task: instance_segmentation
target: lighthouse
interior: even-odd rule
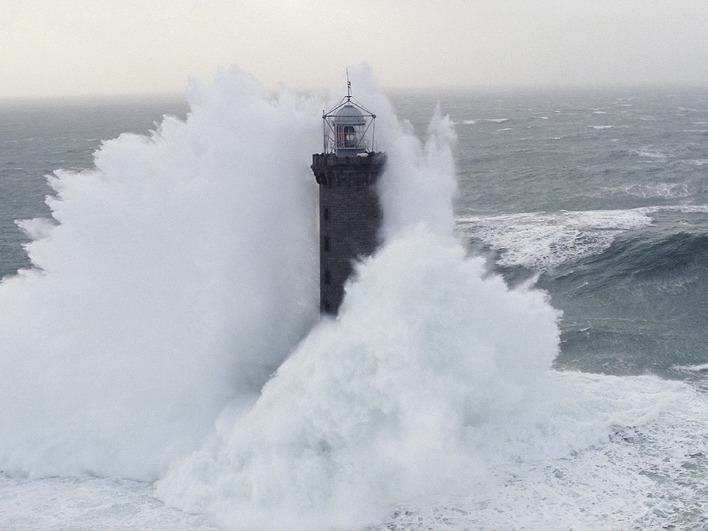
[[[344,284],[352,273],[354,261],[373,254],[377,247],[382,212],[375,185],[385,165],[386,154],[375,150],[375,116],[352,97],[351,85],[348,81],[346,96],[328,112],[323,112],[323,153],[313,154],[312,169],[319,187],[320,267],[320,311],[324,314],[336,314],[344,297]]]

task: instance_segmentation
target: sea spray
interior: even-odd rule
[[[218,431],[200,451],[176,464],[158,486],[163,499],[184,509],[212,514],[221,525],[238,528],[286,528],[349,527],[378,522],[399,502],[460,489],[469,479],[492,474],[480,440],[496,441],[515,438],[515,430],[537,420],[550,387],[548,370],[558,348],[557,315],[540,292],[525,289],[509,290],[500,277],[487,274],[480,259],[467,257],[463,246],[452,237],[454,222],[452,202],[456,186],[452,149],[456,138],[451,121],[437,110],[431,121],[428,140],[422,145],[408,124],[399,122],[387,100],[377,92],[366,71],[353,73],[364,80],[363,101],[377,112],[379,146],[389,157],[379,186],[384,212],[384,248],[360,264],[346,288],[346,296],[338,318],[321,321],[268,382],[254,407],[249,410],[234,402],[217,423]]]
[[[26,247],[34,268],[3,280],[0,287],[0,470],[36,475],[95,474],[144,479],[160,477],[174,457],[197,448],[227,401],[253,396],[317,318],[316,190],[308,165],[310,154],[320,147],[319,101],[283,91],[274,98],[249,76],[235,69],[217,73],[212,87],[195,81],[189,88],[190,111],[186,123],[168,116],[149,137],[127,134],[105,143],[95,156],[95,168],[80,173],[60,171],[49,179],[57,194],[47,200],[55,223],[36,222],[25,225],[36,239]]]
[[[26,248],[34,267],[0,283],[1,384],[0,470],[35,476],[89,474],[148,479],[160,477],[174,458],[197,447],[226,403],[248,404],[317,318],[316,185],[309,169],[310,154],[320,150],[321,130],[318,114],[332,103],[282,90],[274,97],[246,73],[233,69],[217,72],[212,86],[192,80],[188,92],[190,109],[186,122],[167,116],[149,136],[126,134],[107,142],[95,153],[95,167],[81,172],[59,170],[48,179],[56,194],[47,199],[53,218],[22,221],[20,225],[33,240]],[[455,134],[446,118],[435,118],[441,132],[422,147],[409,125],[400,123],[365,66],[351,71],[363,103],[379,109],[381,149],[389,152],[392,162],[381,191],[386,207],[385,233],[392,234],[420,221],[444,234],[453,224],[451,200],[455,182],[453,171],[434,172],[435,156],[453,165],[449,141]]]
[[[338,319],[324,319],[280,368],[249,413],[221,423],[217,438],[202,450],[173,468],[158,489],[166,500],[188,510],[215,514],[220,524],[241,529],[346,528],[379,522],[398,503],[442,493],[455,493],[465,484],[492,473],[480,434],[494,442],[514,440],[516,432],[525,434],[539,417],[550,382],[548,369],[559,345],[555,313],[539,291],[510,291],[499,277],[486,275],[481,259],[467,257],[461,245],[450,237],[443,238],[420,226],[390,241],[376,256],[357,267],[357,279],[350,284]]]
[[[449,116],[443,114],[439,105],[435,108],[427,130],[427,140],[422,144],[408,120],[400,120],[388,98],[379,90],[368,67],[362,66],[350,72],[356,77],[357,97],[376,113],[376,149],[387,153],[387,167],[378,184],[378,190],[383,212],[382,236],[386,239],[421,222],[438,235],[445,236],[451,235],[455,225],[453,200],[457,192],[457,183],[453,152],[457,139],[454,125]]]

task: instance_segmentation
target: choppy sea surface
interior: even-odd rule
[[[290,132],[307,138],[309,124],[277,132],[318,106],[291,95],[259,96],[234,80],[185,101],[170,98],[0,102],[0,304],[3,314],[3,440],[0,444],[0,527],[7,529],[272,528],[469,529],[706,529],[708,520],[708,90],[611,89],[590,91],[394,93],[388,96],[403,131],[384,125],[376,135],[438,140],[409,149],[390,141],[404,184],[406,169],[424,178],[451,171],[443,156],[449,147],[455,162],[454,233],[465,252],[458,257],[454,244],[427,234],[392,238],[391,250],[361,269],[361,283],[350,290],[351,305],[339,323],[326,323],[308,335],[316,302],[291,302],[316,285],[272,272],[261,289],[291,301],[282,313],[302,310],[305,320],[284,325],[283,337],[264,339],[277,310],[245,297],[246,313],[223,296],[229,275],[243,275],[251,287],[273,260],[302,277],[309,253],[292,264],[262,247],[307,243],[272,227],[251,240],[237,232],[248,215],[298,226],[300,213],[281,206],[298,195],[284,191],[282,203],[266,200],[268,182],[251,197],[253,183],[269,172],[305,174],[311,150],[304,140],[280,163],[258,166],[265,159],[278,159]],[[137,380],[114,359],[135,348],[128,361],[150,352]],[[238,350],[238,364],[213,354],[198,371],[201,340],[207,352]],[[264,362],[240,361],[262,348],[277,353]],[[382,505],[358,519],[346,510],[347,499],[353,507]],[[92,273],[71,262],[89,263],[113,242]],[[116,301],[132,292],[150,295],[132,306]],[[251,388],[243,399],[228,393],[229,382]],[[222,331],[228,318],[246,323],[242,329]],[[229,147],[242,146],[255,155],[229,156]],[[74,306],[71,297],[85,285],[87,296]],[[212,397],[202,389],[218,373]],[[205,336],[178,335],[193,325]],[[231,261],[223,266],[216,257],[221,248]],[[90,354],[77,354],[76,344],[90,345]],[[65,169],[50,187],[45,176]],[[283,410],[282,402],[297,402],[296,411]],[[192,366],[180,348],[195,352]],[[434,118],[436,104],[449,122]],[[247,124],[233,132],[229,121]],[[229,198],[243,190],[248,200]],[[16,220],[51,219],[21,225]],[[106,305],[92,305],[105,293]],[[109,352],[108,363],[94,352]]]
[[[550,293],[554,306],[564,311],[562,352],[556,361],[556,367],[612,374],[657,374],[667,378],[689,379],[687,367],[699,367],[708,360],[706,341],[708,241],[708,102],[705,91],[639,91],[474,95],[439,98],[455,122],[459,140],[456,156],[461,192],[456,204],[457,227],[477,251],[488,254],[494,268],[513,280],[540,273],[538,285]],[[422,102],[409,97],[405,105],[425,107]]]

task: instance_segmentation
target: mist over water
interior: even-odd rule
[[[57,195],[49,201],[53,219],[23,222],[22,227],[33,239],[26,249],[34,267],[0,283],[0,471],[16,476],[95,476],[156,482],[156,494],[170,506],[204,515],[225,528],[313,529],[396,525],[404,528],[473,527],[590,528],[599,524],[656,526],[702,512],[700,488],[677,489],[675,478],[704,478],[705,455],[694,450],[706,441],[705,397],[684,383],[645,377],[623,378],[551,371],[550,367],[559,352],[559,313],[530,281],[512,290],[454,235],[454,122],[435,109],[423,143],[408,122],[401,122],[365,67],[350,70],[356,98],[377,114],[377,148],[389,156],[379,187],[384,212],[383,247],[357,265],[338,318],[318,317],[318,272],[317,188],[309,166],[311,153],[322,151],[320,114],[342,96],[338,88],[326,98],[301,96],[284,89],[275,96],[238,69],[219,71],[212,84],[191,83],[187,120],[167,117],[149,137],[127,134],[105,143],[95,155],[95,169],[79,172],[59,171],[49,180]],[[552,221],[565,230],[585,227],[587,220],[566,216]],[[685,512],[672,520],[679,499]],[[544,247],[544,234],[530,244]]]

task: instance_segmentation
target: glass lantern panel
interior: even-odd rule
[[[345,126],[345,141],[344,146],[348,148],[353,148],[357,147],[358,143],[358,135],[354,126]]]

